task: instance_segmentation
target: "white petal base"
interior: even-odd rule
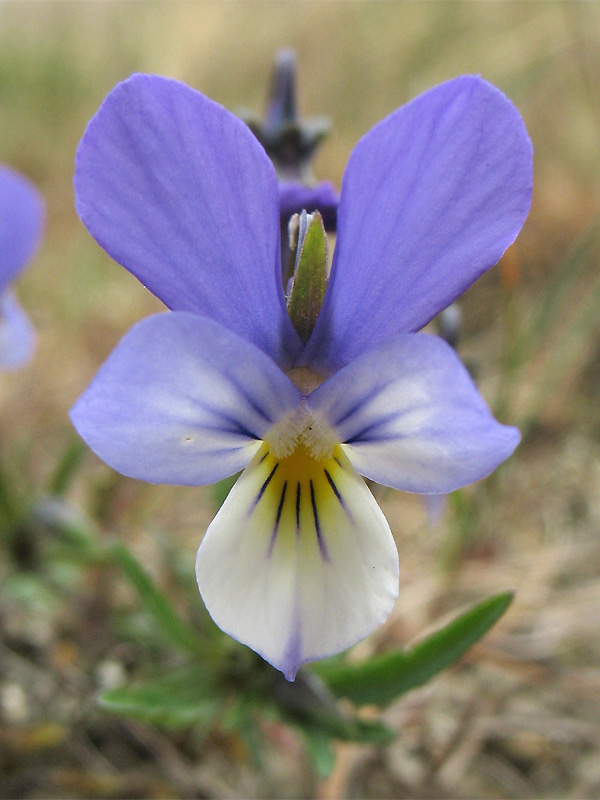
[[[241,476],[206,533],[197,555],[196,570],[199,588],[210,615],[224,631],[256,651],[292,681],[302,663],[331,655],[360,641],[387,618],[398,595],[398,553],[387,522],[364,481],[359,477],[338,445],[329,459],[317,461],[300,449],[287,458],[277,461],[265,443]]]

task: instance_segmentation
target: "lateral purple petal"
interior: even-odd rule
[[[212,320],[184,312],[168,312],[147,318],[138,324],[123,338],[71,412],[72,421],[81,436],[101,459],[122,474],[149,482],[194,485],[212,483],[237,472],[248,464],[270,426],[299,405],[301,398],[297,389],[273,361],[258,348]]]
[[[463,76],[430,90],[379,123],[356,145],[345,171],[338,214],[338,237],[328,289],[319,319],[299,363],[330,372],[348,362],[358,354],[397,333],[417,331],[457,297],[486,270],[495,264],[517,235],[529,211],[532,188],[532,146],[518,111],[499,90],[476,76]]]
[[[39,244],[43,226],[43,202],[37,189],[24,177],[8,168],[0,166],[0,292],[4,289],[26,265],[32,257]]]
[[[427,494],[446,493],[486,476],[511,454],[519,442],[519,432],[514,428],[502,425],[494,419],[466,370],[451,347],[439,338],[425,334],[399,334],[372,350],[361,355],[322,384],[307,399],[308,408],[321,415],[334,431],[355,469],[361,474],[379,483],[406,491]]]
[[[224,108],[185,85],[174,80],[150,75],[135,75],[120,84],[110,93],[88,126],[77,152],[75,178],[76,205],[80,218],[100,245],[173,310],[189,311],[208,316],[258,346],[280,364],[287,365],[301,345],[286,314],[280,275],[278,189],[276,174],[266,154],[247,127]]]

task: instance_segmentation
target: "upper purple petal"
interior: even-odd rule
[[[321,315],[299,362],[329,373],[348,362],[358,354],[396,333],[418,331],[499,259],[517,235],[527,215],[532,193],[532,146],[518,111],[499,90],[476,76],[463,76],[430,90],[379,123],[356,145],[345,171],[338,214],[338,236],[331,276]]]
[[[26,265],[33,255],[39,244],[43,226],[43,202],[39,193],[32,183],[24,177],[8,168],[0,166],[0,292],[6,287]]]
[[[180,82],[152,75],[135,75],[117,86],[107,97],[87,128],[76,156],[75,187],[77,212],[92,235],[114,259],[133,273],[171,309],[195,312],[210,317],[258,346],[280,364],[286,366],[301,345],[286,313],[280,278],[278,188],[275,172],[266,154],[247,127],[227,110]]]

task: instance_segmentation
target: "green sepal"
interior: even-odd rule
[[[287,310],[293,325],[303,342],[307,342],[316,323],[323,301],[327,284],[327,262],[328,256],[327,237],[319,211],[309,215],[303,210],[298,219],[297,244],[294,275],[287,303]]]
[[[513,599],[512,592],[504,592],[493,596],[472,607],[443,627],[410,648],[376,657],[360,663],[321,662],[312,668],[336,696],[345,697],[359,705],[368,704],[384,706],[410,690],[423,685],[444,669],[456,661],[491,628],[506,611]]]

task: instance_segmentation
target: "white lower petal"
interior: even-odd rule
[[[292,680],[300,664],[337,653],[360,641],[387,618],[398,595],[398,554],[387,522],[364,481],[360,478],[338,446],[330,459],[317,461],[300,451],[278,462],[265,443],[244,472],[210,526],[199,549],[196,566],[199,587],[207,609],[219,627],[260,654]]]

